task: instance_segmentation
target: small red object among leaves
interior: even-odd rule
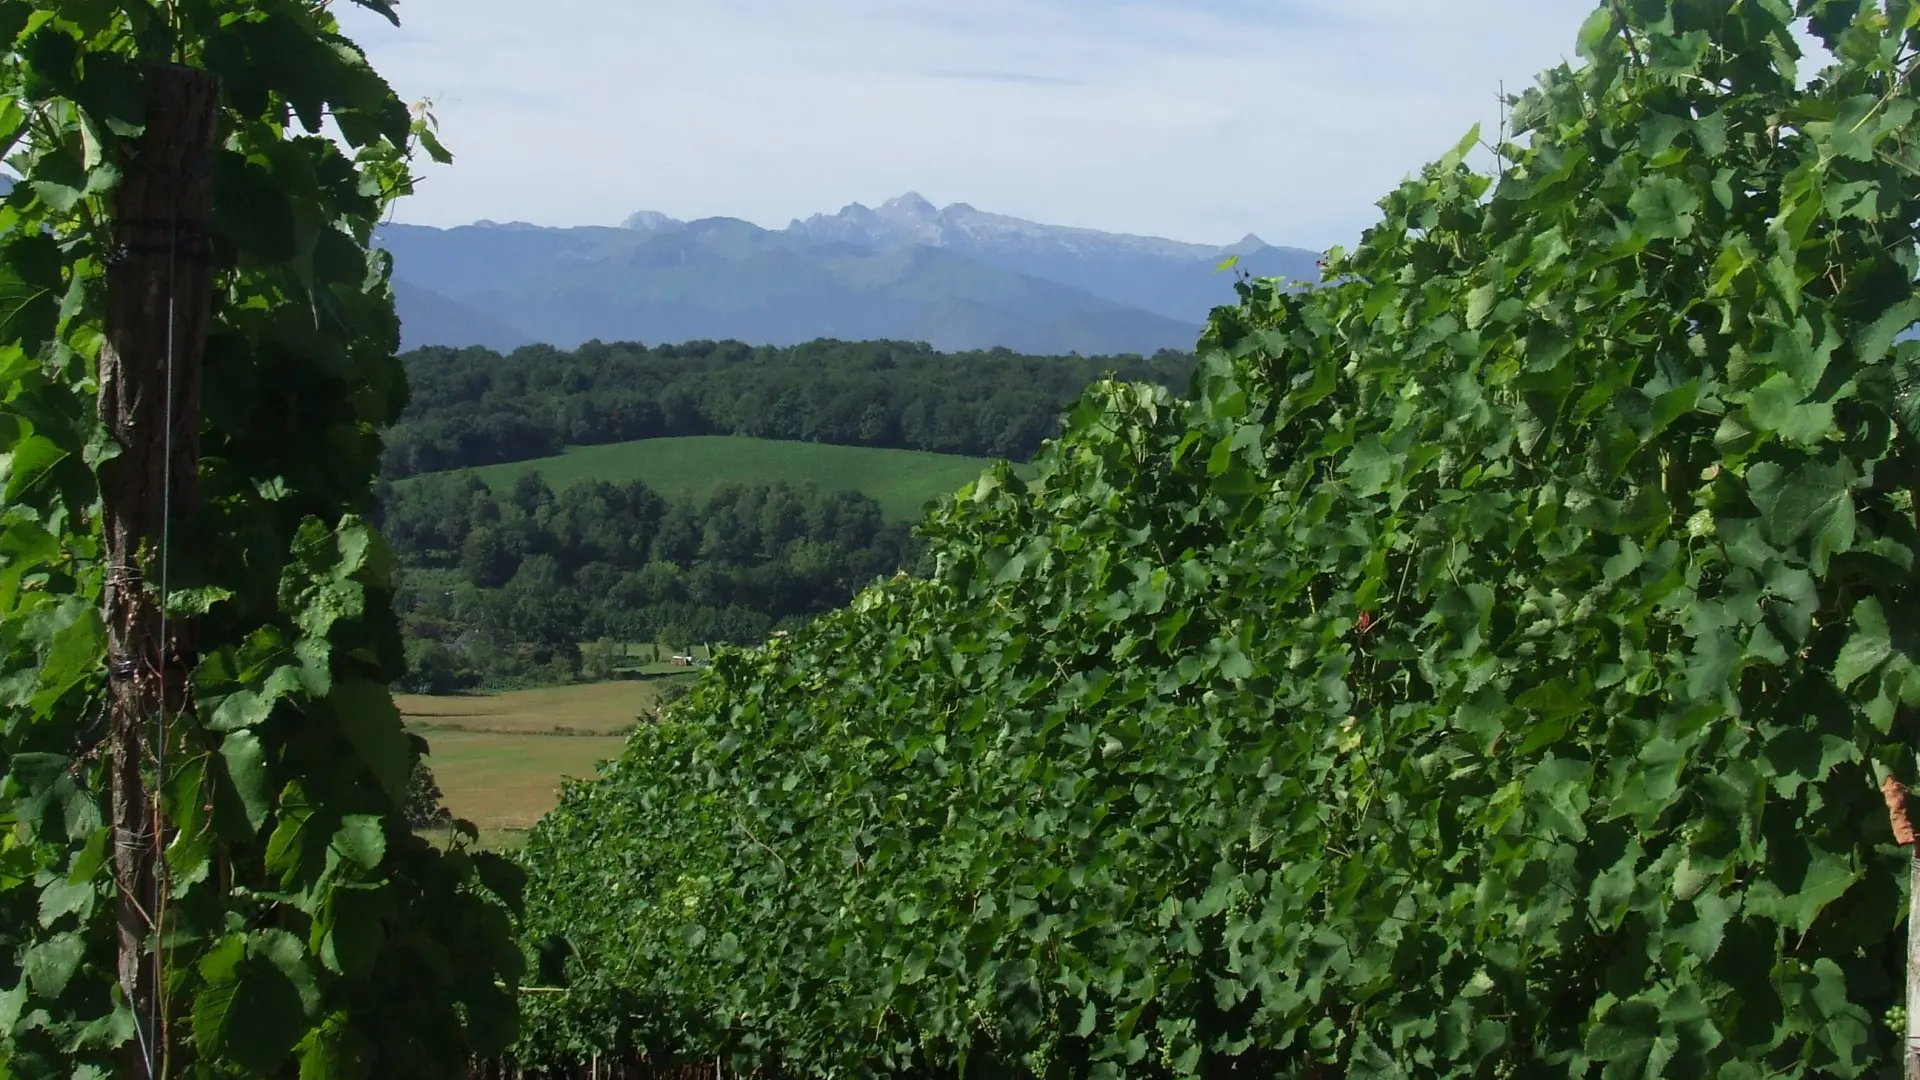
[[[1890,822],[1896,843],[1903,846],[1914,845],[1916,837],[1906,809],[1906,796],[1909,790],[1893,777],[1889,776],[1883,782],[1881,789],[1889,812]]]
[[[1369,632],[1373,624],[1373,621],[1370,612],[1363,611],[1358,614],[1357,623],[1359,632],[1364,635]]]

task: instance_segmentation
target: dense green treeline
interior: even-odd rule
[[[1104,373],[1183,389],[1192,369],[1193,357],[1164,351],[1152,357],[1032,357],[999,350],[946,355],[918,343],[821,341],[781,348],[703,341],[674,345],[590,342],[570,352],[546,346],[526,346],[504,355],[482,348],[425,347],[403,357],[412,391],[403,419],[387,433],[384,470],[389,477],[531,459],[576,446],[672,436],[723,434],[1028,460],[1044,438],[1057,433],[1059,411]]]
[[[777,485],[725,485],[703,502],[666,498],[639,482],[578,484],[555,494],[538,474],[524,474],[509,492],[495,493],[469,472],[420,477],[405,485],[383,487],[380,523],[403,567],[396,606],[402,614],[411,665],[403,687],[430,692],[532,681],[563,681],[579,672],[579,643],[597,640],[747,643],[844,604],[859,586],[907,566],[916,547],[905,523],[884,523],[877,502],[862,494]]]

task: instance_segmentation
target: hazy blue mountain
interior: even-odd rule
[[[823,337],[922,340],[946,350],[1000,346],[1032,352],[1119,352],[1191,347],[1198,327],[1136,310],[1058,283],[1000,270],[958,254],[920,245],[879,252],[848,244],[819,242],[729,219],[708,219],[647,232],[603,229],[544,229],[478,226],[444,231],[398,226],[383,230],[382,241],[394,254],[397,273],[434,283],[432,289],[532,339],[569,348],[591,338],[655,342],[735,338],[757,344],[791,344]],[[427,322],[400,297],[403,326]]]
[[[433,291],[396,277],[392,283],[397,308],[403,318],[401,347],[403,351],[430,344],[460,347],[476,345],[502,352],[533,343],[532,339],[511,326]]]
[[[1002,346],[1024,352],[1093,354],[1191,348],[1211,306],[1233,302],[1233,275],[1215,270],[1228,253],[1254,274],[1310,275],[1314,254],[1266,245],[1253,236],[1226,248],[1049,226],[979,212],[961,203],[938,210],[911,193],[871,210],[857,204],[773,231],[729,217],[683,222],[655,212],[638,212],[619,227],[552,228],[485,222],[449,229],[390,224],[377,233],[409,288],[397,296],[406,344],[466,344],[527,339],[569,348],[590,339],[670,342],[709,337],[780,346],[824,337],[922,340],[947,351]]]
[[[1314,278],[1319,252],[1272,246],[1250,234],[1233,245],[1215,246],[1049,225],[981,211],[961,202],[940,209],[912,191],[872,209],[855,202],[833,215],[818,215],[791,223],[786,231],[818,239],[857,243],[881,249],[921,243],[968,255],[993,266],[1069,285],[1114,301],[1185,322],[1202,323],[1215,305],[1235,303],[1234,275],[1217,269],[1226,257],[1237,256],[1236,269],[1260,277]]]

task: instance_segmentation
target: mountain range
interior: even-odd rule
[[[857,203],[774,230],[724,216],[684,222],[653,211],[636,213],[620,226],[549,227],[485,222],[445,229],[394,223],[381,227],[375,241],[392,253],[404,347],[482,345],[503,351],[535,341],[569,349],[591,339],[667,343],[700,339],[738,339],[752,344],[787,345],[820,338],[918,340],[949,352],[1002,346],[1027,354],[1106,354],[1192,348],[1211,307],[1234,302],[1233,274],[1218,269],[1224,258],[1237,257],[1236,270],[1264,277],[1312,278],[1316,252],[1269,245],[1251,234],[1234,245],[1215,246],[1041,224],[954,204],[941,208],[910,192],[871,208]]]

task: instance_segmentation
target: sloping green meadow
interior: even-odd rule
[[[655,439],[573,448],[558,456],[485,467],[474,472],[498,491],[527,471],[538,472],[555,491],[584,481],[641,482],[671,497],[688,496],[700,501],[725,484],[813,483],[823,490],[856,490],[877,500],[887,520],[915,520],[930,500],[953,492],[977,477],[991,463],[985,459],[903,450],[756,439],[736,436],[697,436]]]

